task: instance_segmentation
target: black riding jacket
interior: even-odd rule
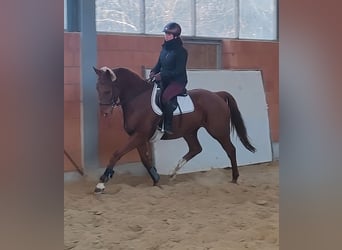
[[[159,58],[157,63],[151,71],[155,73],[161,73],[161,78],[164,83],[176,82],[180,84],[186,85],[187,81],[186,65],[188,56],[187,50],[183,46],[183,42],[178,36],[177,38],[167,41],[163,43]]]

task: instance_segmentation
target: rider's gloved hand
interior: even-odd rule
[[[155,73],[154,77],[156,81],[161,81],[161,76],[160,72],[156,74]]]
[[[152,79],[155,75],[155,74],[152,70],[149,75],[149,78]]]

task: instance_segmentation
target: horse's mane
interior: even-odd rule
[[[119,76],[125,77],[126,80],[131,80],[135,82],[136,81],[145,81],[142,77],[135,72],[127,68],[125,68],[119,67],[121,68],[117,68],[113,69],[114,73]]]
[[[122,89],[130,90],[128,91],[130,92],[135,91],[139,92],[147,90],[152,88],[152,84],[147,84],[147,80],[144,79],[139,75],[135,72],[129,69],[125,68],[114,68],[113,71],[117,77],[117,80]]]

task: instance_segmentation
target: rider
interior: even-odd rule
[[[178,23],[170,22],[164,27],[163,32],[165,33],[164,40],[157,64],[151,69],[150,76],[150,80],[154,77],[157,82],[161,82],[163,92],[162,97],[164,120],[164,129],[167,134],[172,134],[172,124],[173,112],[176,108],[176,96],[185,92],[185,88],[187,81],[186,65],[188,56],[187,50],[183,47],[183,43],[180,37],[181,31],[181,27]]]

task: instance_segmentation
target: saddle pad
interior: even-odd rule
[[[178,107],[174,110],[173,115],[178,115],[180,114],[180,110],[181,108],[182,114],[187,113],[193,112],[194,110],[194,106],[191,97],[188,95],[184,96],[177,96],[177,101],[180,107],[180,109]],[[161,110],[157,105],[155,99],[156,101],[156,95],[158,87],[155,83],[152,93],[151,98],[151,105],[154,112],[158,115],[162,115],[162,111]]]

